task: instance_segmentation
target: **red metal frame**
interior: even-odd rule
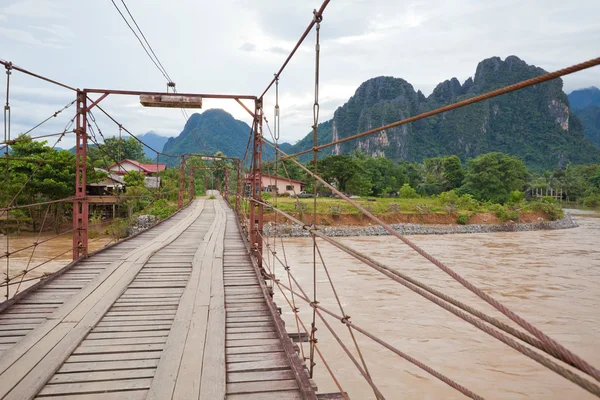
[[[228,166],[225,166],[224,175],[224,185],[223,196],[228,202],[229,190],[229,173],[228,175],[229,169],[226,167]]]
[[[86,189],[87,177],[86,173],[87,141],[87,98],[84,92],[78,90],[77,95],[77,104],[76,127],[75,131],[76,135],[76,144],[75,148],[76,160],[76,188],[75,199],[73,203],[73,260],[83,257],[87,257],[88,253],[88,202],[86,198]]]
[[[181,155],[181,159],[179,175],[179,181],[178,202],[178,208],[180,211],[183,207],[184,184],[184,175],[185,159],[185,155]]]
[[[262,100],[256,100],[255,105],[254,133],[253,148],[253,157],[252,161],[251,182],[252,197],[259,202],[250,202],[250,243],[253,250],[259,266],[262,270],[263,264],[262,256],[263,252],[263,240],[262,240],[263,226],[262,184],[262,129],[263,119]]]

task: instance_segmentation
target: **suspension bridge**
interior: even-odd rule
[[[340,296],[319,246],[326,242],[368,267],[431,302],[572,383],[583,391],[600,397],[600,371],[489,294],[400,233],[320,177],[316,161],[320,150],[509,93],[599,65],[600,57],[326,144],[319,144],[320,30],[328,0],[314,14],[304,33],[261,95],[178,93],[168,74],[167,93],[104,89],[78,89],[0,59],[6,71],[6,103],[4,107],[4,156],[6,188],[13,161],[29,162],[36,166],[0,211],[7,224],[15,211],[36,209],[43,220],[38,233],[44,232],[46,218],[59,203],[66,207],[73,226],[51,237],[18,248],[11,245],[11,234],[5,234],[5,252],[0,256],[7,265],[0,287],[5,289],[5,301],[0,304],[0,399],[62,398],[67,399],[349,399],[350,395],[319,348],[318,328],[329,331],[377,399],[402,397],[381,391],[359,342],[370,340],[398,356],[398,363],[410,363],[469,398],[480,399],[491,393],[476,393],[388,341],[370,332],[366,323],[353,321]],[[91,252],[89,205],[94,200],[86,193],[89,143],[117,164],[122,162],[104,149],[104,136],[95,110],[128,135],[136,137],[100,105],[104,100],[117,96],[139,96],[143,105],[186,109],[200,107],[203,99],[229,99],[239,104],[252,119],[245,156],[239,159],[198,154],[171,155],[154,149],[157,167],[162,158],[177,163],[178,188],[168,190],[158,187],[141,197],[149,204],[176,195],[178,211],[149,229]],[[401,265],[386,265],[319,231],[316,222],[316,189],[324,185],[402,243],[502,315],[500,319],[404,273]],[[279,147],[279,84],[286,67],[312,31],[315,38],[315,96],[313,108],[313,148],[296,154],[285,154]],[[75,105],[76,111],[62,132],[15,137],[11,135],[11,76],[17,73],[31,76],[70,91],[75,99],[25,133],[40,132],[47,122]],[[21,158],[11,156],[10,146],[36,139],[56,138],[53,148],[67,135],[75,135],[75,192],[70,196],[26,203],[19,195],[45,164],[58,162],[34,156]],[[270,202],[262,199],[261,174],[290,178],[284,160],[293,163],[313,178],[314,213],[298,217],[277,208],[277,194]],[[272,210],[278,219],[300,225],[312,239],[312,287],[302,286],[294,274],[295,260],[286,257],[284,241],[263,235],[263,212]],[[34,271],[52,260],[32,263],[33,254],[42,245],[64,235],[72,235],[72,262],[49,275],[37,276]],[[195,198],[195,172],[219,168],[223,173],[210,197]],[[321,304],[316,280],[326,279],[339,311]],[[273,130],[265,115],[264,96],[275,89]],[[322,394],[317,384],[322,373],[330,376],[338,391]],[[10,262],[23,251],[31,253],[26,268],[15,271]],[[296,157],[312,152],[313,169],[301,164]],[[274,147],[275,160],[264,160],[263,146]],[[294,325],[285,326],[280,313],[294,315]],[[311,309],[309,321],[300,318],[300,307]],[[340,326],[350,335],[349,343],[339,336]],[[284,300],[279,306],[272,300],[277,290]],[[193,165],[193,159],[201,159],[209,165]],[[267,127],[271,140],[267,140],[263,128]]]

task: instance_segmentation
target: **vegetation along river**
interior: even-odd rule
[[[411,236],[412,240],[474,283],[595,366],[600,367],[600,213],[572,210],[580,227],[566,230],[476,234]],[[594,396],[435,305],[328,244],[322,242],[320,246],[347,315],[358,325],[486,398],[497,399],[590,399]],[[463,399],[462,395],[435,378],[367,338],[357,333],[361,348],[368,361],[368,366],[376,384],[388,399]],[[448,294],[504,320],[508,320],[394,237],[343,237],[343,242]],[[373,392],[324,325],[317,321],[318,346],[345,389],[354,400],[374,398]],[[286,255],[293,273],[305,290],[312,295],[312,241],[305,238],[284,239]],[[318,267],[318,301],[330,310],[339,311],[323,269]],[[317,381],[320,391],[337,391],[321,361],[317,359]],[[276,301],[282,309],[288,331],[295,330],[294,317],[286,303],[276,289]],[[338,320],[329,319],[341,338],[352,348],[347,331]],[[307,304],[299,304],[302,319],[310,324],[311,314]],[[281,275],[284,269],[278,266],[276,272],[286,282]],[[277,242],[277,252],[281,255],[281,243]]]

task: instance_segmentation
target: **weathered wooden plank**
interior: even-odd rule
[[[273,360],[285,360],[287,359],[285,354],[282,350],[278,352],[262,353],[238,354],[231,354],[226,357],[227,363],[246,362],[250,361]]]
[[[157,336],[153,337],[144,337],[122,338],[112,338],[89,340],[84,340],[80,345],[80,347],[84,352],[86,347],[95,346],[102,346],[125,345],[150,344],[165,343],[167,336]]]
[[[274,332],[264,332],[242,333],[232,333],[228,331],[226,335],[226,340],[229,341],[241,340],[250,339],[277,339],[278,335]]]
[[[259,346],[255,346],[233,347],[226,347],[226,355],[235,354],[259,353],[266,352],[272,352],[282,350],[281,345],[263,345]]]
[[[132,360],[110,361],[80,362],[68,362],[62,365],[60,369],[57,372],[58,375],[65,373],[73,373],[99,371],[110,371],[127,370],[131,369],[136,370],[150,368],[155,368],[158,364],[159,358],[154,359]]]
[[[36,399],[46,399],[75,400],[145,400],[147,395],[148,390],[145,389],[141,390],[130,390],[117,392],[97,393],[76,394],[62,395],[58,397],[36,397]]]
[[[188,398],[198,398],[200,378],[190,369],[188,360],[182,375],[182,382],[178,382],[178,376],[186,346],[186,341],[192,321],[195,325],[193,334],[197,339],[206,329],[205,325],[207,317],[203,312],[208,313],[208,298],[210,287],[210,268],[206,268],[205,261],[210,249],[214,248],[214,243],[208,242],[212,229],[217,225],[216,215],[207,234],[195,253],[192,263],[192,272],[186,288],[181,297],[181,301],[165,346],[165,351],[157,368],[156,373],[148,394],[148,400],[154,400],[171,399],[177,388],[178,383],[181,385],[184,379],[187,393],[197,393]],[[198,346],[194,350],[194,354],[200,354],[200,359],[196,358],[196,362],[201,359],[204,346]],[[202,368],[196,368],[196,373],[200,372]],[[178,395],[183,392],[181,386]],[[201,281],[203,286],[199,288]]]
[[[228,396],[232,394],[241,393],[261,393],[297,389],[299,384],[293,379],[289,379],[287,380],[268,381],[260,382],[251,382],[229,383],[227,385],[227,392]]]
[[[288,360],[284,358],[284,359],[267,360],[242,362],[230,363],[227,364],[227,372],[251,371],[255,371],[285,369],[289,368],[289,364]]]
[[[229,320],[226,324],[227,329],[228,328],[232,328],[251,327],[274,327],[274,325],[273,321],[255,321],[233,322],[229,322]]]
[[[227,396],[227,400],[301,400],[302,396],[298,390],[292,390],[288,391],[279,391],[260,393],[238,394],[232,394]]]
[[[90,346],[78,347],[72,354],[101,354],[106,353],[129,352],[139,352],[156,351],[164,349],[164,343],[149,343],[151,344],[127,345],[99,346]]]
[[[170,330],[172,324],[157,324],[151,325],[147,324],[141,325],[125,325],[117,324],[115,325],[96,326],[93,332],[101,333],[108,332],[134,332],[153,331],[157,331]]]
[[[225,322],[222,254],[223,256],[223,244],[226,225],[226,221],[225,214],[217,201],[216,206],[217,212],[222,218],[220,229],[217,233],[216,245],[213,253],[214,259],[212,263],[212,277],[211,294],[208,321],[206,347],[204,354],[199,399],[204,400],[221,399],[225,398],[226,390],[225,355]]]
[[[125,379],[152,378],[154,375],[155,370],[152,368],[148,368],[144,369],[112,370],[99,371],[58,373],[53,376],[48,383],[51,384],[71,383],[86,382],[92,382],[109,381]]]
[[[113,332],[97,332],[94,330],[88,334],[85,341],[93,341],[97,339],[106,339],[129,338],[156,337],[167,337],[169,332],[168,328],[163,330],[154,331],[135,331]]]
[[[17,336],[21,337],[26,335],[27,334],[32,330],[28,329],[16,329],[14,330],[1,330],[0,333],[0,338],[5,337]]]
[[[264,332],[274,332],[276,331],[274,327],[272,326],[252,326],[248,327],[228,327],[227,330],[227,334],[243,333]]]
[[[226,319],[226,324],[233,323],[256,322],[268,322],[272,321],[272,319],[270,315],[268,316],[259,316],[237,317],[229,317],[229,315]]]
[[[239,372],[227,372],[227,383],[240,382],[267,381],[273,381],[280,380],[293,379],[293,375],[290,369],[285,370],[267,371]]]
[[[140,379],[131,379],[117,380],[98,382],[90,382],[68,383],[46,385],[39,393],[39,395],[54,396],[66,394],[77,394],[98,393],[129,390],[138,389],[148,389],[152,380],[151,378],[144,378]]]
[[[161,351],[148,351],[146,352],[126,352],[114,353],[92,354],[84,354],[78,355],[74,354],[69,357],[68,361],[71,362],[84,363],[100,361],[109,361],[132,360],[157,359],[161,358]]]

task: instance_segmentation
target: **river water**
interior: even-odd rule
[[[477,234],[410,236],[417,244],[595,366],[600,366],[600,214],[574,210],[573,214],[581,227],[567,230]],[[328,244],[321,242],[320,247],[345,311],[355,323],[413,357],[427,364],[483,397],[493,399],[593,399],[592,395],[486,334]],[[375,383],[387,399],[462,399],[461,394],[383,347],[358,333],[357,337]],[[505,321],[510,321],[394,237],[346,237],[343,242],[446,293]],[[318,346],[343,387],[353,400],[375,398],[369,386],[323,324],[317,320]],[[305,290],[313,296],[312,243],[309,238],[285,239],[285,252],[294,275]],[[318,299],[322,306],[340,313],[323,270],[319,265],[317,283]],[[321,392],[338,392],[321,361],[317,358],[316,381]],[[295,330],[294,318],[286,302],[276,290],[276,301],[282,309],[288,331]],[[348,332],[338,320],[328,319],[344,342],[352,347]],[[302,320],[310,322],[312,313],[306,304],[299,304]],[[282,256],[281,244],[277,243],[278,256]],[[280,265],[276,273],[283,278]]]
[[[27,232],[23,232],[17,235],[10,235],[8,242],[8,247],[11,252],[30,246],[35,242],[41,242],[48,240],[35,248],[30,248],[11,255],[8,261],[9,273],[11,278],[17,277],[9,287],[9,297],[13,296],[17,291],[21,291],[37,282],[39,277],[56,271],[71,262],[72,258],[72,235],[68,234],[54,238],[55,233],[45,232],[41,234]],[[90,253],[113,241],[108,235],[98,234],[89,240],[88,248]],[[0,280],[4,281],[6,277],[7,258],[0,258]],[[7,246],[6,236],[0,234],[0,254],[5,254]],[[0,287],[0,302],[6,299],[6,287]],[[21,282],[21,273],[27,269],[28,271]]]

